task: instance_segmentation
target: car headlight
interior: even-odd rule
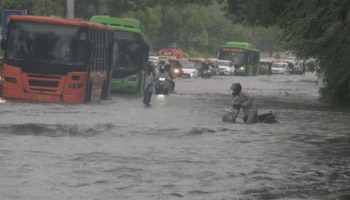
[[[159,80],[161,81],[165,81],[165,78],[164,77],[160,77]]]
[[[178,69],[174,69],[174,73],[179,73],[181,71]]]
[[[245,68],[243,65],[241,68],[240,66],[240,70],[244,70]]]

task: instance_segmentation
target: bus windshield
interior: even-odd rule
[[[34,22],[30,22],[12,21],[9,26],[9,31],[10,33],[7,39],[7,50],[5,56],[7,60],[20,62],[23,61],[27,63],[35,62],[39,62],[43,64],[77,65],[82,65],[86,60],[85,46],[86,47],[87,34],[83,28],[74,26]]]
[[[221,51],[220,54],[219,59],[222,60],[228,60],[232,61],[232,64],[236,66],[246,65],[245,64],[245,56],[244,52],[231,52]]]

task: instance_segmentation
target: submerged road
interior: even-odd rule
[[[153,96],[150,107],[143,106],[140,96],[113,95],[110,100],[88,104],[52,104],[11,101],[0,99],[0,198],[14,200],[113,199],[202,199],[219,200],[228,199],[316,199],[350,199],[350,192],[350,156],[349,113],[335,112],[328,106],[317,102],[318,92],[317,78],[308,72],[306,75],[238,77],[219,76],[208,79],[176,79],[175,92],[167,96]],[[276,111],[278,124],[243,124],[240,115],[237,124],[224,123],[221,118],[231,99],[230,85],[234,82],[241,82],[244,91],[255,95],[255,101],[260,111],[271,110]]]

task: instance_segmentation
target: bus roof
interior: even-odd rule
[[[109,27],[101,24],[87,22],[82,20],[76,19],[67,19],[56,17],[39,16],[29,15],[11,15],[9,18],[9,20],[34,22],[44,23],[59,24],[65,25],[78,26],[90,28],[95,29],[104,29],[112,31],[112,30],[114,30]]]
[[[143,34],[142,27],[141,23],[138,20],[129,18],[123,18],[111,17],[107,15],[96,15],[91,17],[90,22],[99,23],[107,25],[111,27],[116,30],[126,31],[131,32]]]
[[[241,42],[227,42],[226,45],[222,46],[225,48],[237,48],[246,50],[259,52],[259,50],[254,48],[252,44],[251,43]]]

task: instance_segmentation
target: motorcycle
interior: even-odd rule
[[[276,116],[275,118],[276,113],[271,111],[266,111],[268,112],[265,112],[258,114],[258,122],[261,123],[277,123]]]
[[[210,69],[203,69],[202,72],[202,78],[210,78],[212,75]]]
[[[155,87],[155,94],[161,94],[168,95],[170,90],[169,81],[170,80],[168,80],[164,77],[160,77],[156,80]]]
[[[264,112],[258,113],[258,123],[277,123],[276,117],[276,113],[271,111],[266,111]],[[235,123],[236,122],[236,118],[239,114],[239,109],[229,108],[231,109],[225,109],[225,112],[222,118],[222,119],[224,122],[228,122]]]

